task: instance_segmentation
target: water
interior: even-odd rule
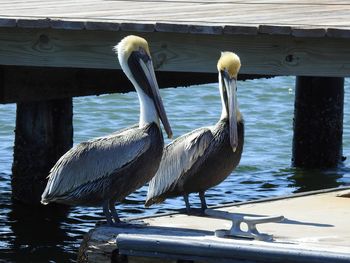
[[[246,81],[238,83],[238,96],[240,108],[245,118],[246,130],[245,145],[241,163],[231,176],[220,185],[206,192],[208,205],[216,205],[236,201],[241,201],[288,194],[296,192],[333,187],[350,184],[350,116],[349,97],[350,79],[346,79],[346,84],[343,147],[344,156],[349,156],[341,168],[324,171],[315,170],[307,171],[291,168],[292,125],[294,101],[294,77],[277,77],[279,78]],[[15,105],[0,105],[0,210],[0,261],[13,262],[74,262],[83,234],[93,227],[95,222],[104,218],[100,208],[75,207],[69,210],[68,214],[43,210],[42,207],[28,209],[18,204],[13,204],[10,197],[11,193],[10,181],[15,123]],[[74,98],[74,143],[110,133],[118,129],[138,122],[138,102],[136,93],[97,96]],[[175,137],[199,127],[213,124],[217,121],[221,111],[221,107],[217,83],[186,88],[166,89],[161,91],[164,102]],[[123,204],[117,206],[122,217],[147,215],[184,208],[184,204],[181,198],[167,200],[164,204],[145,209],[143,205],[147,188],[143,187],[128,197]],[[200,205],[197,195],[192,195],[189,200],[196,206]]]

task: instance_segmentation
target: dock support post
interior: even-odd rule
[[[41,195],[46,185],[48,175],[49,171],[55,163],[66,151],[72,147],[73,139],[72,116],[72,98],[61,99],[31,102],[23,102],[17,103],[16,123],[14,153],[14,159],[12,169],[12,194],[13,198],[24,203],[33,204],[40,204]]]
[[[292,164],[297,167],[308,168],[326,168],[335,167],[340,163],[342,156],[343,113],[344,97],[344,78],[338,77],[311,77],[297,76],[296,81],[295,108],[294,115],[294,128]]]

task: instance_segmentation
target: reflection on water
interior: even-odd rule
[[[235,171],[220,185],[208,190],[206,194],[208,206],[288,194],[298,192],[339,186],[350,183],[350,157],[345,161],[343,167],[331,170],[303,170],[290,167],[291,157],[293,110],[294,102],[294,78],[285,77],[272,79],[238,82],[238,98],[241,111],[245,119],[246,131],[244,149],[241,162]],[[89,231],[97,221],[104,219],[101,207],[73,207],[68,210],[42,206],[30,207],[12,203],[11,198],[10,179],[12,159],[15,113],[15,105],[0,105],[0,231],[0,262],[74,262],[83,234]],[[138,102],[136,93],[74,98],[74,143],[111,133],[119,128],[131,125],[138,121]],[[194,87],[162,90],[161,93],[175,137],[199,127],[214,124],[220,116],[221,106],[217,84],[211,84]],[[121,204],[116,205],[121,217],[140,216],[176,210],[185,206],[182,198],[167,199],[162,205],[156,205],[146,209],[143,204],[147,193],[147,187],[145,186],[132,194]],[[350,107],[348,107],[349,95],[345,93],[344,139],[344,156],[350,156]],[[198,195],[192,194],[190,200],[194,207],[201,207]],[[345,91],[349,91],[350,82],[347,78]]]
[[[16,252],[16,261],[29,262],[27,261],[38,262],[46,258],[58,262],[68,262],[72,255],[65,253],[65,248],[59,245],[65,242],[73,241],[75,238],[70,237],[66,231],[61,228],[61,223],[67,216],[68,209],[61,206],[52,207],[36,206],[29,208],[20,204],[13,203],[10,209],[11,211],[8,215],[8,220],[10,228],[13,234],[13,238],[8,249]]]
[[[303,192],[307,191],[318,190],[328,188],[334,188],[339,186],[343,184],[339,179],[341,179],[345,173],[349,173],[350,171],[345,169],[340,168],[338,169],[319,170],[317,169],[295,169],[293,175],[288,178],[291,182],[291,186],[298,188],[295,192]]]

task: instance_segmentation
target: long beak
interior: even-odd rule
[[[237,119],[237,106],[236,108],[237,100],[236,93],[237,83],[236,79],[233,79],[228,76],[228,74],[224,74],[223,77],[224,83],[226,88],[228,100],[227,102],[229,119],[229,130],[230,144],[234,152],[236,151],[238,144],[238,140]]]
[[[166,114],[160,94],[159,89],[159,88],[155,75],[152,61],[153,60],[149,59],[145,62],[143,59],[140,60],[141,66],[147,78],[150,88],[150,94],[156,107],[156,108],[158,115],[162,122],[165,130],[168,136],[168,138],[172,138],[173,134]]]

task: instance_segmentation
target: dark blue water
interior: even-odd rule
[[[343,148],[344,155],[349,157],[341,168],[323,171],[316,170],[308,171],[291,168],[292,127],[294,104],[294,77],[279,77],[273,79],[244,81],[238,84],[238,98],[241,111],[245,119],[246,128],[245,147],[240,165],[223,183],[206,192],[208,205],[216,205],[231,202],[283,195],[296,192],[334,187],[350,183],[350,109],[349,104],[350,80],[346,79]],[[25,207],[11,202],[11,191],[10,182],[15,122],[15,105],[0,105],[0,257],[0,261],[11,262],[74,262],[83,234],[93,227],[97,220],[104,219],[100,208],[75,207],[65,213],[58,210],[54,213],[41,207]],[[108,134],[116,130],[138,122],[138,104],[137,95],[133,93],[74,98],[74,144],[91,138]],[[199,127],[214,124],[220,116],[221,106],[217,83],[186,88],[166,89],[161,91],[164,102],[175,137]],[[184,206],[182,198],[166,200],[164,204],[145,209],[143,205],[146,195],[147,187],[145,186],[128,197],[125,202],[117,206],[122,217],[150,215],[156,213],[175,210]],[[200,202],[196,195],[190,197],[193,204],[199,206]]]

